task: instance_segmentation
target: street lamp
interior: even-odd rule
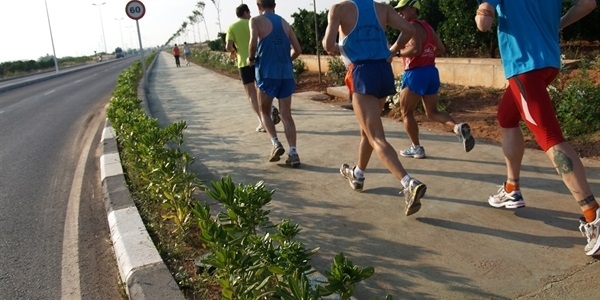
[[[106,4],[106,2],[104,2],[100,4],[92,3],[92,5],[97,6],[99,11],[101,27],[102,31],[102,35],[104,47],[104,52],[107,53],[107,47],[106,42],[103,25],[102,15],[101,10],[101,6]]]
[[[60,72],[59,71],[59,69],[57,61],[56,53],[54,45],[52,32],[49,14],[48,9],[47,1],[45,0],[45,5],[47,16],[48,24],[50,33],[51,41],[53,52],[53,56],[55,67],[56,73]]]
[[[126,26],[128,33],[129,37],[131,46],[130,48],[134,50],[132,51],[135,51],[135,46],[133,42],[131,32],[131,28],[133,28],[133,26],[132,25],[128,25]]]
[[[120,34],[121,38],[121,46],[122,48],[126,48],[123,41],[123,36],[122,32],[121,21],[125,18],[115,18],[119,23]]]

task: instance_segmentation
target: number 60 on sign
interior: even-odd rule
[[[126,8],[126,13],[128,17],[134,20],[138,20],[142,18],[144,16],[145,12],[145,8],[144,4],[140,1],[136,0],[132,0],[127,3]]]

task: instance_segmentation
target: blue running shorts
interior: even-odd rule
[[[403,90],[406,86],[411,91],[421,96],[437,94],[440,87],[440,81],[438,69],[433,65],[428,66],[420,67],[407,70],[402,76],[402,83],[401,87]]]
[[[295,79],[280,79],[262,78],[258,78],[257,81],[257,86],[264,92],[271,97],[275,98],[280,99],[288,97],[292,95],[296,88]]]
[[[396,92],[394,81],[394,77],[391,65],[387,60],[371,60],[367,61],[358,61],[349,65],[345,80],[346,84],[349,90],[350,94],[355,93],[371,95],[380,98],[384,98],[390,95],[394,95]]]

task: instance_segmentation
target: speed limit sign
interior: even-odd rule
[[[136,0],[132,0],[127,3],[126,8],[126,13],[128,17],[134,20],[138,20],[142,18],[144,16],[145,12],[145,8],[144,4],[140,1]]]

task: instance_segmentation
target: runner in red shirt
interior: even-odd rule
[[[402,76],[402,83],[400,95],[400,103],[402,110],[403,124],[412,144],[408,149],[401,151],[400,155],[419,159],[426,157],[424,147],[420,145],[418,125],[414,117],[414,112],[421,99],[428,118],[451,127],[462,143],[466,152],[472,151],[475,141],[471,134],[469,125],[465,123],[459,123],[448,113],[437,109],[439,99],[438,94],[440,83],[439,71],[435,66],[435,57],[445,52],[445,48],[441,40],[430,25],[426,22],[418,19],[420,4],[419,0],[401,0],[395,8],[398,13],[415,27],[416,34],[398,54],[403,58],[405,72]]]
[[[176,67],[180,67],[180,50],[177,44],[176,43],[172,49],[172,54],[174,55],[175,59]]]

